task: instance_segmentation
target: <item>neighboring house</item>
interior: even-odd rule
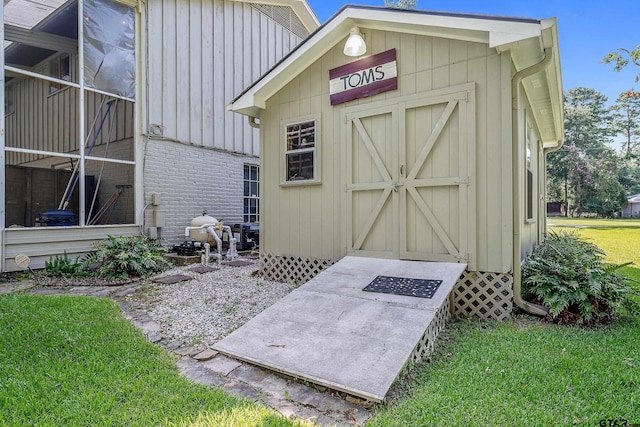
[[[619,212],[619,218],[635,218],[640,217],[640,194],[630,196],[627,198],[628,202],[627,206]]]
[[[503,319],[512,311],[512,301],[526,307],[519,294],[521,260],[545,237],[545,154],[561,146],[563,139],[563,102],[556,19],[528,19],[352,6],[347,6],[232,102],[229,108],[260,122],[261,152],[261,257],[266,277],[302,282],[345,255],[414,260],[460,262],[469,265],[454,291],[454,312]],[[367,49],[362,59],[346,57],[342,50],[350,33],[362,33]]]
[[[4,70],[4,112],[0,126],[0,156],[5,166],[0,173],[0,271],[19,270],[13,259],[20,253],[31,257],[31,266],[39,269],[50,256],[66,253],[72,258],[89,250],[92,243],[109,235],[141,234],[162,237],[168,244],[184,241],[184,227],[204,210],[227,223],[258,221],[258,195],[259,131],[247,120],[226,110],[226,105],[247,86],[284,57],[319,26],[316,18],[305,0],[175,0],[153,1],[115,0],[49,0],[42,2],[7,0],[3,9],[4,49],[0,62]]]

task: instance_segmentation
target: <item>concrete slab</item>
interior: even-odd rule
[[[438,263],[346,257],[297,289],[228,336],[214,345],[214,350],[267,368],[374,401],[381,401],[398,375],[409,359],[416,345],[441,306],[448,303],[448,296],[466,264]],[[379,275],[444,280],[432,299],[366,292],[361,290]]]

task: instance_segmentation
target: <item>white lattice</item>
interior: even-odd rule
[[[411,356],[411,362],[416,363],[426,359],[433,351],[435,347],[437,338],[439,334],[446,325],[446,323],[450,318],[449,300],[447,299],[438,310],[415,348]]]
[[[303,284],[310,280],[326,268],[335,263],[335,260],[325,260],[286,256],[277,256],[269,254],[261,254],[261,271],[264,277],[269,280],[292,283],[299,285]]]
[[[489,319],[504,320],[511,314],[513,307],[513,277],[509,274],[465,271],[454,288],[454,315],[459,316],[476,316]]]

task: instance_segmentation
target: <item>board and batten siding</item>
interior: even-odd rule
[[[274,255],[330,259],[338,259],[345,255],[345,173],[342,169],[344,125],[341,121],[341,109],[410,95],[475,81],[476,123],[476,258],[477,270],[506,273],[512,269],[512,237],[511,102],[510,90],[511,62],[508,55],[500,55],[483,44],[426,36],[380,31],[364,30],[369,53],[373,54],[397,48],[398,72],[398,89],[333,107],[329,104],[329,70],[353,60],[344,55],[339,43],[267,101],[267,107],[261,117],[261,196],[264,201],[261,205],[261,250]],[[284,142],[280,123],[314,115],[320,115],[320,137],[318,141],[322,167],[322,184],[285,187],[280,185],[284,163]]]
[[[79,89],[69,87],[54,89],[49,81],[35,79],[20,79],[13,84],[14,110],[5,116],[6,146],[19,148],[52,152],[77,154],[79,149],[78,124],[78,107]],[[134,134],[133,117],[134,103],[119,99],[112,108],[101,132],[95,140],[96,147],[110,142],[132,139]],[[105,96],[87,91],[85,98],[85,128],[88,132],[92,129],[92,125],[96,120],[95,132],[106,111],[106,105],[101,104]],[[39,165],[42,167],[51,166],[62,161],[45,155],[27,153],[5,152],[6,164],[23,165],[40,160]],[[93,132],[89,140],[89,146],[93,141]],[[131,156],[125,160],[133,160]]]
[[[301,38],[249,3],[218,0],[166,0],[148,2],[148,65],[148,131],[151,135],[174,141],[254,156],[259,156],[259,131],[248,125],[246,118],[226,110],[226,105],[301,42]]]
[[[30,257],[30,267],[34,269],[40,269],[45,267],[45,262],[49,260],[53,254],[66,254],[72,260],[91,251],[93,243],[104,240],[108,235],[124,236],[139,235],[139,227],[130,225],[128,226],[105,226],[83,227],[42,227],[5,229],[4,234],[5,249],[4,254],[4,271],[15,271],[24,270],[16,265],[14,260],[16,255],[24,254]]]

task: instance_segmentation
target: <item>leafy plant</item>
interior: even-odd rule
[[[157,240],[148,239],[144,236],[113,236],[109,235],[106,240],[93,244],[94,251],[88,254],[81,264],[87,269],[97,265],[97,275],[109,279],[125,279],[133,276],[146,277],[153,273],[163,271],[172,265],[164,255],[168,250]]]
[[[85,274],[83,266],[79,261],[80,257],[76,257],[74,261],[70,259],[65,251],[63,256],[56,255],[45,262],[45,272],[48,276],[57,277],[77,277]]]
[[[614,312],[622,310],[633,313],[640,313],[640,291],[638,287],[626,280],[617,270],[630,264],[611,264],[603,261],[604,253],[597,245],[581,239],[573,232],[555,232],[551,231],[545,242],[536,248],[523,265],[523,296],[528,299],[537,301],[549,308],[549,319],[557,323],[593,323],[610,321]]]

